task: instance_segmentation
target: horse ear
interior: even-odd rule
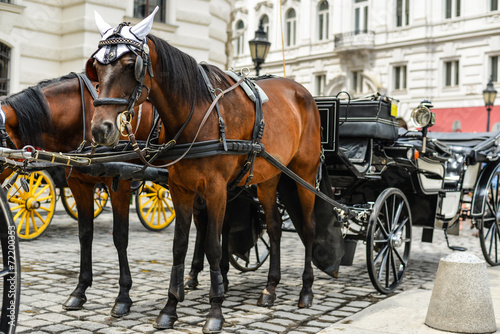
[[[93,64],[94,58],[90,58],[89,60],[88,58],[85,68],[85,73],[88,78],[92,81],[98,81],[98,78],[95,66]]]
[[[104,20],[98,12],[94,11],[95,15],[95,22],[98,29],[102,37],[109,29],[113,28],[110,25],[104,21]]]
[[[131,28],[131,32],[140,39],[143,40],[149,33],[152,27],[153,23],[154,17],[159,8],[160,7],[156,6],[155,10],[147,17],[140,22],[136,25]]]

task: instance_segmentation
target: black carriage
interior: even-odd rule
[[[347,253],[352,256],[352,251],[358,240],[366,241],[367,268],[373,285],[380,293],[391,293],[400,284],[409,262],[412,237],[412,226],[423,227],[422,242],[432,242],[434,229],[443,230],[447,241],[447,234],[457,232],[459,219],[470,219],[479,230],[481,247],[486,261],[492,265],[499,265],[497,221],[500,165],[499,154],[500,133],[433,133],[427,131],[435,123],[435,115],[429,110],[432,106],[429,101],[423,101],[412,113],[412,119],[421,130],[412,132],[398,126],[395,115],[396,101],[383,96],[373,96],[348,102],[333,98],[317,98],[317,103],[322,114],[324,133],[325,159],[336,200],[347,206],[351,214],[344,213],[344,228]],[[466,250],[459,247],[452,247],[448,245],[453,250]]]

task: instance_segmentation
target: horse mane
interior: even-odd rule
[[[42,89],[47,86],[62,82],[70,79],[74,79],[76,76],[76,74],[72,72],[63,76],[51,79],[46,80],[39,82],[36,86],[41,89]]]
[[[199,101],[201,100],[211,102],[211,97],[206,84],[198,68],[198,64],[194,58],[178,49],[172,46],[167,42],[153,35],[149,34],[148,36],[155,45],[158,58],[158,71],[153,74],[161,84],[167,86],[169,91],[173,94],[186,100],[190,103]],[[225,89],[231,85],[228,81],[224,72],[215,66],[206,63],[200,64],[205,70],[214,88],[218,88]]]
[[[43,88],[75,77],[74,72],[61,77],[43,81],[34,86],[29,87],[18,93],[8,96],[2,103],[9,105],[13,108],[18,119],[19,129],[19,135],[22,142],[37,147],[45,147],[42,136],[43,132],[53,132],[51,118],[51,111],[42,90]]]

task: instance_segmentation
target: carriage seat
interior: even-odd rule
[[[255,103],[256,99],[255,95],[250,87],[246,81],[243,81],[241,85],[242,88],[250,99],[251,100]],[[269,99],[268,97],[262,88],[258,86],[258,85],[255,81],[254,84],[256,88],[263,103],[267,102]],[[230,77],[237,82],[241,79],[241,76],[240,76],[236,73],[232,71],[225,71],[226,74]]]
[[[450,133],[430,132],[428,136],[437,140],[442,143],[446,144],[454,153],[469,157],[469,164],[473,164],[477,162],[483,162],[487,160],[488,155],[498,155],[498,146],[497,141],[500,136],[500,131],[498,132],[476,133]]]

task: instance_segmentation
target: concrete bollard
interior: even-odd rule
[[[496,331],[496,324],[485,261],[468,252],[455,252],[440,260],[435,282],[425,322],[427,326],[444,331],[464,333],[491,333]]]

